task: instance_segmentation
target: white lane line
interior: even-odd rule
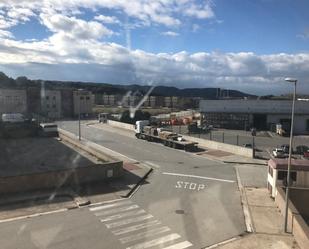
[[[156,235],[163,233],[168,232],[171,230],[169,227],[165,226],[165,227],[156,228],[154,229],[148,230],[144,232],[140,233],[125,237],[119,239],[123,244],[126,243],[145,238]]]
[[[139,206],[137,205],[132,205],[128,206],[117,208],[110,210],[103,211],[95,213],[94,212],[95,216],[100,216],[109,215],[122,212],[128,211],[139,208]]]
[[[131,246],[132,247],[127,247],[127,249],[143,249],[155,246],[169,241],[175,240],[181,237],[179,234],[174,233],[169,235],[145,242]]]
[[[128,204],[130,204],[133,202],[129,201],[124,201],[122,202],[118,202],[111,204],[109,204],[101,206],[90,208],[88,209],[91,211],[96,211],[106,209],[120,206]]]
[[[147,215],[145,215],[137,217],[127,219],[111,223],[107,224],[106,225],[107,228],[113,228],[125,225],[132,223],[138,222],[153,218],[153,216],[149,214]]]
[[[139,225],[134,225],[129,227],[123,228],[116,230],[115,230],[111,232],[115,235],[120,235],[128,233],[135,231],[136,231],[153,226],[162,224],[161,223],[161,222],[157,220],[154,220],[147,223],[137,224]]]
[[[185,242],[181,242],[164,248],[162,249],[183,249],[193,246],[191,245],[193,244],[188,241],[183,241]]]
[[[207,177],[194,175],[190,175],[177,173],[163,172],[162,174],[166,175],[179,176],[183,176],[187,177],[196,178],[210,180],[220,181],[225,182],[233,183],[236,181],[223,179],[217,178]]]
[[[101,222],[111,221],[117,219],[119,219],[131,216],[138,215],[146,213],[145,210],[135,210],[133,211],[127,212],[120,214],[118,214],[106,217],[106,218],[101,219],[100,218]]]

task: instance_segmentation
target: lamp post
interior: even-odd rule
[[[78,114],[79,119],[78,126],[79,126],[78,133],[78,138],[80,142],[81,138],[81,91],[82,93],[83,89],[78,89],[77,93],[78,97],[79,105],[79,116]]]
[[[287,232],[288,214],[289,193],[290,184],[290,180],[291,160],[292,152],[293,136],[294,116],[295,105],[296,91],[297,79],[289,78],[285,78],[285,81],[292,83],[294,83],[293,103],[292,104],[291,124],[290,134],[289,149],[288,165],[287,178],[287,182],[285,200],[285,214],[284,227],[284,231]]]

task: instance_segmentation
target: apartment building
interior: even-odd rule
[[[41,113],[46,117],[50,118],[57,119],[62,117],[61,106],[62,108],[61,101],[61,92],[58,90],[48,90],[42,89],[41,92]]]
[[[23,114],[27,112],[27,97],[26,90],[8,89],[0,89],[0,114],[5,113],[23,113]]]
[[[90,91],[84,90],[79,90],[77,91],[73,91],[73,112],[74,116],[78,116],[80,112],[83,115],[89,115],[93,113],[94,101],[94,96]]]

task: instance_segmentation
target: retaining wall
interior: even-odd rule
[[[289,204],[288,215],[288,230],[292,232],[296,241],[301,249],[307,249],[309,244],[309,227],[308,225],[303,218],[302,215],[294,205],[293,202],[293,196],[297,196],[297,189],[290,189],[291,196]],[[275,198],[275,201],[279,208],[282,214],[284,215],[285,211],[285,193],[282,188],[278,187],[277,190],[277,194]],[[303,204],[306,209],[307,207],[304,202]]]
[[[6,194],[33,190],[58,188],[62,186],[69,186],[76,187],[81,184],[98,181],[104,181],[110,179],[119,177],[123,175],[123,162],[116,158],[105,154],[104,153],[99,146],[88,141],[79,141],[77,137],[73,134],[58,128],[60,138],[69,143],[104,161],[104,162],[97,164],[94,163],[89,166],[81,166],[74,168],[59,170],[53,170],[28,174],[4,177],[0,177],[0,194]]]
[[[253,158],[253,149],[234,145],[227,144],[209,140],[183,135],[184,138],[191,141],[196,142],[198,142],[199,145],[206,147],[210,149],[220,150],[228,152],[242,156]]]
[[[134,131],[134,125],[125,123],[112,120],[108,120],[107,123],[108,124],[112,126],[125,129]]]

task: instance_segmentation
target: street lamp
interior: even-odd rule
[[[79,103],[79,116],[78,114],[79,120],[78,125],[79,127],[78,132],[79,130],[78,135],[79,142],[81,139],[81,94],[83,90],[84,89],[78,89],[77,92]]]
[[[289,78],[285,78],[285,81],[292,83],[294,83],[294,87],[293,102],[292,106],[291,123],[290,135],[289,148],[288,166],[287,177],[287,182],[285,200],[285,216],[284,227],[284,231],[287,232],[288,214],[289,193],[290,181],[291,160],[292,152],[293,135],[294,117],[295,103],[297,79]]]

